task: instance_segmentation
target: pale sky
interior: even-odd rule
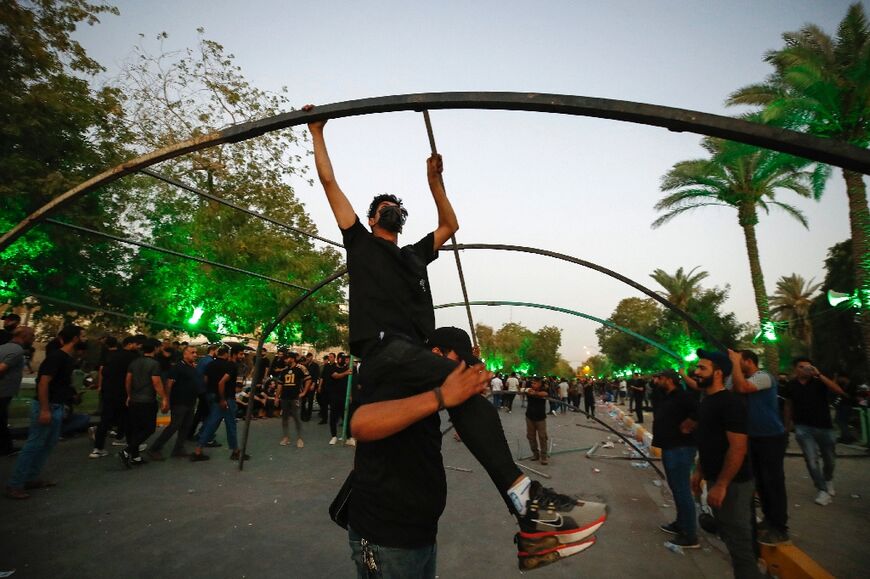
[[[122,14],[75,33],[85,48],[113,74],[140,38],[168,31],[167,50],[195,46],[200,25],[208,38],[222,43],[254,85],[268,91],[287,85],[293,106],[417,92],[456,91],[547,92],[635,101],[729,115],[741,112],[722,105],[730,91],[763,79],[771,70],[761,59],[766,50],[782,47],[781,34],[814,22],[832,35],[850,3],[838,0],[620,1],[334,2],[148,0],[116,2]],[[503,243],[534,246],[594,261],[658,290],[648,275],[654,270],[700,267],[710,273],[707,285],[732,285],[727,307],[743,322],[757,321],[744,242],[735,211],[723,208],[702,209],[653,231],[660,180],[675,162],[702,156],[698,135],[627,123],[539,113],[483,111],[433,111],[432,120],[439,150],[445,157],[445,185],[460,219],[459,243]],[[360,214],[374,194],[391,191],[403,197],[410,214],[403,241],[413,242],[436,226],[436,214],[424,176],[429,149],[421,114],[408,112],[339,119],[328,124],[326,135],[337,177]],[[643,295],[601,274],[563,262],[512,253],[475,251],[462,254],[470,299],[539,302],[607,318],[621,298]],[[821,281],[827,248],[849,237],[846,196],[839,170],[835,169],[823,199],[817,203],[784,193],[778,198],[802,208],[810,218],[810,231],[783,214],[762,215],[757,234],[769,294],[780,276],[796,273]],[[563,328],[562,355],[575,366],[598,349],[594,322],[541,310],[487,307],[474,309],[475,321],[497,327],[512,319],[534,330],[548,324]],[[295,190],[325,237],[340,238],[320,186],[298,182]],[[462,300],[452,255],[445,254],[429,268],[436,304]],[[437,324],[467,327],[464,309],[438,310]]]

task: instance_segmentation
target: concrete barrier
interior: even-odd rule
[[[759,545],[760,553],[767,566],[768,575],[785,579],[833,579],[833,575],[830,574],[798,547],[792,544],[782,544],[777,546]]]

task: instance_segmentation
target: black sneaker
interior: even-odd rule
[[[663,524],[659,526],[660,530],[672,535],[676,535],[680,534],[680,531],[676,521],[667,524]]]
[[[126,450],[121,450],[118,454],[119,459],[123,466],[128,469],[132,468],[131,462],[131,458],[129,454]]]
[[[552,536],[546,541],[539,541],[528,545],[518,534],[514,537],[518,547],[518,568],[524,571],[531,570],[557,562],[562,559],[578,554],[592,546],[596,541],[596,537],[592,536],[582,541],[568,544],[560,544],[556,538]],[[535,549],[531,551],[523,550],[528,548]]]
[[[536,544],[542,549],[552,549],[554,537],[561,546],[579,542],[593,534],[604,524],[607,514],[607,506],[602,503],[584,501],[557,493],[551,489],[545,488],[537,481],[532,481],[526,514],[519,519],[520,531],[516,538],[521,551],[529,553],[537,551]]]
[[[679,547],[683,549],[696,549],[701,548],[696,537],[688,537],[682,534],[678,534],[668,542]]]
[[[775,528],[768,528],[764,529],[759,529],[757,533],[757,539],[759,544],[770,546],[775,546],[781,544],[787,544],[791,542],[788,533]]]
[[[217,448],[222,446],[222,444],[218,442],[214,439],[212,439],[212,440],[205,444],[204,447],[213,448]]]

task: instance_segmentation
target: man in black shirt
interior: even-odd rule
[[[283,437],[279,445],[286,446],[290,444],[289,433],[289,418],[293,417],[297,439],[297,448],[303,448],[302,428],[300,418],[301,401],[307,396],[311,388],[311,380],[306,367],[299,361],[297,352],[292,352],[288,354],[289,366],[282,374],[282,378],[278,384],[277,396],[280,400],[282,430]]]
[[[231,452],[230,460],[238,460],[241,454],[237,442],[235,389],[238,363],[244,355],[243,346],[233,346],[231,350],[222,345],[217,352],[217,358],[208,365],[205,370],[205,375],[207,383],[207,395],[210,405],[206,422],[199,436],[194,453],[190,455],[191,461],[199,461],[208,460],[209,456],[202,453],[202,448],[213,439],[215,433],[221,422],[225,424],[227,436],[227,442]],[[246,454],[245,461],[249,458]]]
[[[836,442],[828,399],[828,391],[842,396],[846,393],[832,380],[820,372],[808,358],[799,358],[794,361],[795,378],[789,382],[784,394],[787,399],[786,410],[791,417],[795,427],[796,439],[801,448],[810,475],[818,492],[814,503],[824,506],[830,504],[835,493],[833,482],[835,462],[835,446]]]
[[[633,407],[637,417],[637,424],[644,424],[643,413],[643,406],[646,390],[646,383],[640,375],[639,373],[635,373],[633,378],[629,383],[630,392],[633,403]]]
[[[14,330],[18,327],[21,319],[19,315],[14,313],[10,313],[2,316],[3,327],[0,331],[0,345],[7,343],[12,339]]]
[[[76,347],[81,341],[82,327],[71,325],[63,328],[58,334],[57,338],[60,347],[55,349],[45,358],[38,371],[36,396],[31,408],[31,420],[26,443],[19,454],[11,477],[6,488],[6,494],[9,498],[18,499],[30,498],[27,490],[44,488],[55,484],[38,479],[43,467],[51,451],[57,443],[61,432],[65,404],[69,402],[76,394],[72,384],[72,375],[75,365],[73,354]]]
[[[694,434],[698,419],[698,404],[695,396],[683,390],[677,372],[669,369],[656,374],[653,379],[655,385],[662,393],[654,412],[653,435],[652,446],[660,448],[668,484],[672,492],[677,512],[677,518],[674,522],[659,526],[663,531],[675,535],[671,542],[684,548],[696,548],[700,546],[697,539],[695,508],[690,482],[697,449]]]
[[[360,367],[359,379],[365,391],[363,401],[368,403],[398,399],[422,393],[430,397],[456,367],[455,363],[437,356],[424,346],[434,329],[434,312],[427,270],[427,265],[436,259],[438,250],[458,229],[457,219],[445,192],[441,176],[443,168],[440,155],[434,154],[427,161],[427,179],[438,213],[438,227],[413,245],[398,247],[398,238],[408,214],[395,195],[380,195],[374,198],[367,214],[370,232],[363,226],[350,203],[336,181],[323,136],[325,121],[309,123],[318,175],[343,237],[349,274],[349,338],[351,354],[366,361]],[[548,491],[522,474],[513,461],[496,409],[481,396],[474,396],[450,410],[451,419],[463,441],[486,470],[511,512],[518,514],[523,544],[530,549],[539,548],[546,541],[537,538],[569,540],[577,536],[579,519],[585,523],[586,515],[580,515],[585,503]],[[543,524],[538,509],[560,511],[560,525]],[[464,371],[477,373],[482,390],[492,377],[482,366]],[[521,551],[521,566],[525,564],[530,551]],[[364,403],[355,416],[365,411]],[[354,505],[350,504],[351,520]]]
[[[752,502],[755,489],[747,458],[748,438],[747,429],[748,423],[746,406],[739,396],[724,388],[725,380],[731,373],[733,365],[725,352],[697,350],[699,360],[693,377],[706,394],[700,405],[697,435],[699,462],[692,479],[692,488],[696,495],[700,495],[702,479],[707,485],[707,503],[712,508],[719,532],[729,551],[736,579],[761,577],[758,568],[752,539]]]
[[[340,352],[335,363],[327,366],[329,370],[329,381],[326,388],[329,407],[329,425],[331,436],[329,444],[334,445],[339,441],[338,430],[338,423],[343,417],[345,409],[345,403],[347,396],[347,378],[351,372],[348,363],[348,357],[344,352]]]
[[[96,429],[94,447],[88,458],[97,459],[108,455],[104,448],[107,435],[111,427],[116,427],[118,445],[126,445],[122,441],[126,435],[127,410],[125,382],[127,371],[131,362],[139,356],[140,339],[134,336],[128,336],[123,339],[121,349],[113,352],[109,355],[102,369],[101,385],[100,389],[102,405],[100,422]]]
[[[301,421],[309,422],[313,411],[313,405],[315,397],[315,390],[320,378],[320,368],[315,359],[313,353],[309,352],[302,363],[306,368],[311,379],[311,391],[308,396],[302,399],[301,412]]]
[[[319,420],[318,424],[326,424],[328,419],[328,398],[326,394],[326,387],[331,379],[331,375],[330,364],[334,364],[335,358],[334,354],[329,354],[323,357],[320,372],[320,379],[316,385],[316,393],[319,410]]]
[[[197,394],[196,348],[192,346],[185,346],[182,350],[182,360],[170,369],[167,382],[165,387],[168,396],[171,415],[170,423],[153,443],[149,451],[149,457],[153,460],[164,460],[161,451],[166,442],[178,431],[178,435],[172,453],[172,457],[184,457],[188,456],[184,449],[185,433],[190,431],[192,425]]]
[[[535,461],[540,460],[543,465],[548,465],[548,436],[546,422],[547,415],[546,404],[548,393],[543,386],[542,379],[538,376],[529,377],[530,387],[526,392],[527,400],[526,414],[527,436],[532,454],[531,460]]]

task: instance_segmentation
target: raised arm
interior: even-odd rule
[[[326,120],[309,123],[308,128],[312,138],[316,168],[319,179],[323,187],[339,228],[346,229],[352,226],[357,218],[356,214],[341,188],[337,184],[326,146],[323,133]],[[306,105],[302,110],[309,111],[313,109],[314,105]]]
[[[435,202],[438,214],[438,226],[434,233],[434,240],[433,249],[436,251],[450,239],[459,228],[458,221],[452,206],[446,194],[442,178],[443,164],[441,155],[433,154],[427,161],[427,177],[431,193]]]

